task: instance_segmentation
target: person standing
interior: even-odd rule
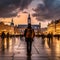
[[[1,34],[2,44],[2,51],[4,51],[4,41],[5,35],[4,30]]]
[[[33,40],[35,33],[33,28],[32,30],[31,24],[28,24],[28,26],[25,30],[24,33],[25,39],[27,46],[27,55],[31,55],[32,45]]]

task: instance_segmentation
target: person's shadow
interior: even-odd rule
[[[31,60],[31,55],[28,55],[27,58],[27,60]]]

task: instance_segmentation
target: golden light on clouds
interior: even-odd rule
[[[13,20],[15,25],[22,24],[27,24],[28,16],[28,14],[24,13],[21,12],[19,18],[18,16],[13,18]],[[12,18],[0,18],[0,22],[1,21],[5,23],[10,23],[12,19]],[[34,24],[39,24],[39,23],[34,17],[33,18],[31,14],[31,23]]]
[[[20,11],[19,16],[13,17],[14,25],[23,24],[27,24],[28,17],[28,13],[23,13],[21,12]],[[46,27],[48,23],[48,22],[43,23],[45,22],[41,22],[35,19],[37,18],[33,17],[31,12],[30,10],[31,22],[32,26],[33,24],[37,24],[41,23],[41,27]],[[10,23],[12,19],[13,18],[0,18],[0,21],[4,22],[5,24],[9,24],[10,26]]]
[[[27,14],[21,13],[20,12],[20,17],[15,17],[14,20],[15,24],[27,24]]]

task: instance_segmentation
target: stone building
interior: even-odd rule
[[[3,31],[4,31],[6,35],[9,31],[9,34],[14,34],[14,27],[7,25],[6,25],[2,22],[0,22],[0,36]]]
[[[59,34],[60,34],[60,19],[55,21],[54,21],[49,24],[48,25],[47,29],[47,33]]]
[[[31,18],[29,13],[27,21],[28,24],[21,24],[23,25],[18,25],[18,28],[20,32],[20,34],[24,34],[24,31],[27,27],[29,23],[30,24],[32,25],[31,26],[34,30],[36,35],[40,27],[39,23],[38,25],[33,25],[31,24]]]

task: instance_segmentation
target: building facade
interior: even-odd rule
[[[19,28],[20,34],[22,34],[23,36],[25,29],[26,29],[28,25],[18,25],[18,30]],[[32,25],[33,30],[34,28],[35,33],[36,35],[38,31],[40,26],[38,25]]]
[[[20,34],[24,35],[22,34],[24,34],[24,30],[26,29],[28,25],[29,24],[31,24],[32,29],[33,28],[35,32],[36,35],[39,29],[40,29],[40,25],[32,25],[31,23],[31,19],[30,14],[28,16],[27,23],[29,23],[25,25],[24,24],[22,25],[18,25],[18,30],[19,28]]]
[[[58,20],[57,20],[53,22],[52,21],[49,25],[48,23],[47,32],[48,33],[59,34],[60,34],[60,19]]]
[[[0,36],[3,31],[4,31],[6,35],[9,31],[9,34],[14,34],[14,27],[10,26],[11,25],[6,25],[2,22],[0,22]]]

